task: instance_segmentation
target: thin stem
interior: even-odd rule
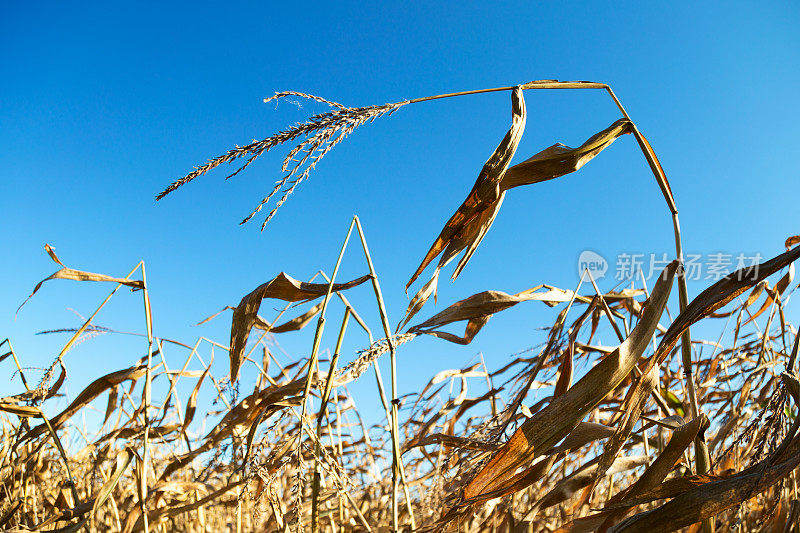
[[[151,423],[149,411],[151,403],[152,367],[153,334],[152,327],[152,316],[149,296],[147,285],[145,264],[142,261],[141,268],[143,283],[143,295],[148,344],[148,348],[143,410],[144,420],[143,452],[141,476],[141,500],[140,500],[143,522],[143,526],[145,533],[149,532],[148,515],[146,501],[148,496],[147,475],[147,464],[150,459],[149,440],[149,431]]]
[[[355,216],[351,223],[339,253],[323,303],[317,325],[311,353],[308,364],[308,368],[307,379],[305,384],[300,417],[300,436],[297,447],[298,462],[302,462],[302,447],[303,423],[306,418],[308,399],[318,357],[318,353],[325,322],[325,316],[328,304],[339,268],[356,220]],[[312,516],[312,533],[318,532],[318,523],[314,521]],[[298,515],[298,529],[301,528],[301,517]],[[302,498],[302,490],[298,496]]]
[[[315,453],[315,458],[314,477],[312,491],[312,531],[318,531],[319,503],[319,494],[321,478],[320,472],[319,459],[321,452],[321,441],[323,424],[327,410],[327,403],[329,399],[331,391],[336,368],[344,336],[348,323],[350,315],[350,308],[346,307],[333,355],[330,364],[323,394],[321,399],[319,412],[317,418]]]
[[[608,89],[607,84],[593,82],[581,81],[536,80],[519,86],[524,90],[541,89]],[[513,90],[518,86],[501,87],[448,93],[432,96],[417,98],[396,103],[402,105],[422,102],[460,96]]]
[[[22,381],[27,391],[31,390],[24,375],[24,373],[16,354],[10,341],[7,337],[3,342],[0,342],[0,347],[4,344],[8,344],[9,349],[9,353],[11,354],[20,375]]]
[[[61,350],[58,356],[55,364],[62,361],[64,356],[76,341],[84,332],[98,313],[108,302],[111,298],[123,285],[122,283],[118,283],[116,287],[111,292],[96,310],[74,334]],[[141,262],[123,279],[128,280],[139,268],[144,266],[144,262]]]
[[[612,326],[613,329],[620,343],[624,342],[625,338],[619,328],[615,321],[614,316],[597,284],[589,270],[585,268],[585,272],[589,277],[590,281],[600,301],[603,310]]]
[[[52,436],[64,464],[69,481],[71,491],[74,501],[74,505],[76,506],[80,504],[80,500],[71,470],[69,466],[67,456],[60,440],[55,430],[46,416],[39,410],[40,415]]]
[[[372,284],[379,306],[379,311],[390,354],[391,386],[392,399],[391,404],[391,416],[390,425],[392,440],[393,463],[392,470],[392,531],[395,533],[399,530],[397,500],[397,490],[401,477],[403,481],[403,487],[410,517],[412,530],[416,529],[415,520],[407,485],[405,482],[400,451],[398,419],[398,410],[399,400],[397,394],[397,382],[396,353],[384,301],[364,233],[358,216],[354,217],[361,241],[363,250],[369,267]]]

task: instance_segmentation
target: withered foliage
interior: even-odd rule
[[[629,288],[601,293],[593,280],[583,279],[575,289],[541,285],[512,294],[493,287],[453,303],[424,320],[413,320],[436,290],[439,270],[462,253],[452,278],[462,271],[494,221],[507,190],[573,173],[624,134],[633,134],[647,160],[675,221],[677,255],[682,254],[673,191],[653,151],[607,85],[595,83],[542,80],[518,86],[437,96],[366,108],[351,108],[302,93],[277,93],[313,98],[334,108],[286,132],[229,152],[174,184],[163,195],[220,164],[246,157],[243,168],[265,151],[286,141],[300,142],[285,161],[287,195],[327,151],[361,123],[413,102],[500,89],[511,92],[511,127],[479,173],[473,189],[436,238],[408,286],[439,256],[432,278],[413,297],[396,331],[391,333],[381,291],[360,223],[355,219],[368,269],[367,275],[343,283],[336,280],[339,264],[325,283],[301,282],[282,272],[243,296],[233,310],[228,346],[202,337],[193,345],[154,336],[143,262],[124,278],[75,270],[64,265],[48,245],[46,251],[62,268],[42,282],[55,279],[110,282],[111,296],[126,286],[144,299],[146,351],[117,358],[121,369],[99,377],[56,409],[69,368],[70,348],[97,335],[119,333],[96,323],[108,297],[80,327],[49,330],[71,336],[37,384],[8,339],[0,343],[0,363],[13,377],[13,390],[0,396],[0,529],[11,531],[467,531],[471,532],[732,530],[798,531],[800,514],[796,474],[800,461],[800,383],[796,374],[800,337],[784,308],[796,289],[794,263],[800,256],[800,235],[787,238],[784,253],[719,280],[689,299],[679,257],[667,265],[652,288],[633,278]],[[400,397],[394,383],[411,363],[403,358],[404,346],[422,336],[468,346],[494,315],[512,307],[544,304],[554,310],[544,343],[502,360],[474,359],[463,367],[439,371],[422,389]],[[525,89],[602,89],[613,97],[624,117],[574,149],[558,143],[516,165],[511,164],[526,124]],[[376,339],[368,325],[345,295],[372,285],[383,332]],[[311,351],[289,358],[277,348],[276,335],[303,330],[317,320]],[[345,308],[335,342],[323,336],[328,308]],[[352,397],[348,383],[373,378],[378,386],[376,397]],[[261,303],[274,298],[287,304],[277,317],[267,317]],[[688,331],[701,321],[704,331],[718,330],[716,340],[692,339]],[[343,339],[357,334],[367,348],[355,354],[343,350]],[[391,357],[391,388],[388,392],[377,359]],[[371,426],[361,414],[377,405],[386,418]],[[614,332],[619,344],[605,346],[598,341],[599,329]],[[211,365],[221,351],[229,358],[224,372]],[[102,420],[88,426],[80,415],[92,409]],[[667,312],[677,292],[680,307]]]

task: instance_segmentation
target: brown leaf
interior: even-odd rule
[[[472,189],[464,202],[446,224],[406,286],[407,289],[438,255],[443,254],[431,279],[419,292],[408,308],[405,323],[422,307],[430,294],[434,292],[439,270],[464,251],[453,275],[454,280],[464,267],[492,224],[502,202],[504,193],[501,189],[501,181],[511,161],[523,134],[526,120],[526,111],[522,88],[517,86],[512,92],[512,125],[494,152],[484,165]]]
[[[573,351],[571,346],[569,349],[565,350],[559,372],[559,376],[555,386],[553,394],[554,398],[560,396],[568,390],[572,382],[573,366]]]
[[[544,509],[560,503],[570,498],[579,490],[590,485],[595,476],[598,459],[596,458],[579,467],[573,473],[556,483],[555,486],[534,504],[534,509]],[[648,457],[642,455],[638,456],[619,457],[609,470],[609,473],[616,473],[635,468],[647,463]]]
[[[763,280],[757,284],[751,291],[743,306],[740,308],[745,309],[750,307],[760,296],[763,291],[768,284],[766,280]],[[719,318],[723,318],[729,316],[737,310],[735,309],[728,312],[718,313],[713,313],[709,314],[710,317]]]
[[[63,267],[37,284],[30,295],[26,299],[18,308],[17,312],[34,296],[45,282],[54,279],[67,279],[79,281],[90,281],[113,282],[128,286],[135,290],[144,289],[143,281],[139,280],[133,280],[122,278],[117,278],[105,275],[76,270],[66,267],[56,255],[52,247],[46,243],[45,248],[52,260]]]
[[[498,291],[491,290],[479,293],[457,302],[425,321],[408,329],[408,333],[424,333],[456,343],[465,345],[470,343],[474,337],[488,321],[494,313],[507,309],[521,302],[537,299],[527,291],[513,295]],[[436,329],[458,321],[467,321],[465,333],[462,337]]]
[[[654,354],[649,360],[642,371],[644,375],[648,374],[665,360],[685,330],[698,321],[705,317],[709,316],[747,290],[781,269],[791,264],[800,257],[800,247],[797,247],[760,264],[744,268],[730,274],[706,289],[693,299],[668,328]],[[650,380],[640,380],[635,389],[635,393],[640,397],[645,396],[653,390],[655,384]]]
[[[328,291],[329,284],[320,284],[301,282],[282,272],[277,276],[268,282],[259,286],[255,290],[243,297],[238,306],[234,309],[232,321],[230,349],[231,382],[237,378],[239,369],[243,359],[246,342],[252,328],[256,325],[258,318],[258,311],[263,299],[271,298],[291,302],[312,300],[325,295]],[[369,274],[348,282],[340,284],[334,284],[332,290],[334,292],[350,289],[370,279]]]
[[[626,340],[611,354],[604,358],[562,396],[553,399],[551,403],[522,424],[511,438],[465,488],[464,497],[472,501],[482,501],[484,494],[502,489],[518,468],[528,463],[537,456],[542,454],[567,435],[604,397],[627,377],[648,345],[668,299],[674,275],[678,265],[676,260],[666,267],[663,275],[659,279],[637,325]]]
[[[322,309],[322,301],[301,315],[293,319],[287,321],[277,326],[272,326],[259,316],[257,316],[256,321],[253,327],[271,333],[281,333],[297,331],[305,327]]]
[[[418,447],[434,444],[440,444],[451,447],[461,449],[485,450],[492,451],[496,450],[496,445],[468,438],[440,433],[432,433],[418,440],[413,441],[406,446],[403,453]]]
[[[761,264],[741,269],[728,275],[703,291],[692,301],[670,326],[659,344],[657,351],[659,359],[665,356],[672,348],[685,330],[694,323],[716,311],[759,282],[798,259],[800,255],[800,246],[779,255]]]
[[[79,410],[105,391],[114,387],[127,380],[135,380],[145,375],[146,371],[147,365],[142,364],[108,374],[97,379],[88,386],[71,402],[69,406],[50,420],[52,426],[55,430],[62,425]],[[29,440],[35,438],[48,431],[46,424],[42,424],[33,428],[24,435],[23,440]]]
[[[796,454],[782,463],[766,468],[763,462],[747,469],[738,474],[722,479],[705,476],[693,476],[697,482],[684,478],[685,491],[678,494],[669,502],[653,510],[640,513],[620,523],[613,531],[620,533],[668,533],[712,517],[766,490],[791,473],[800,463],[800,454]]]
[[[626,119],[619,119],[607,128],[599,132],[585,141],[582,145],[576,148],[571,148],[561,143],[557,143],[531,157],[527,160],[508,169],[502,179],[501,189],[505,191],[515,187],[543,182],[577,171],[611,144],[619,137],[631,132],[631,123]]]
[[[196,411],[197,397],[203,382],[210,370],[211,365],[209,364],[204,371],[198,380],[187,402],[186,410],[182,427],[182,431],[186,430],[193,419],[194,415]]]
[[[776,283],[774,289],[770,290],[767,286],[767,297],[765,301],[762,305],[742,326],[744,326],[753,321],[765,311],[767,310],[777,297],[781,296],[786,290],[793,280],[795,274],[794,263],[790,263],[787,273]]]
[[[635,483],[609,500],[610,505],[645,492],[661,483],[672,470],[677,462],[682,458],[684,452],[701,432],[708,428],[709,420],[704,414],[680,427],[674,431],[666,447],[638,478]],[[606,511],[599,514],[607,516],[599,531],[604,531],[624,516],[630,507],[616,507],[613,511]]]
[[[557,453],[563,451],[569,451],[583,446],[588,443],[607,438],[614,434],[614,428],[597,423],[584,421],[579,423],[565,438],[561,444],[554,448],[549,453]]]
[[[606,442],[599,462],[594,485],[602,478],[613,463],[622,447],[629,437],[636,422],[639,418],[649,396],[649,392],[658,382],[658,373],[654,370],[643,375],[639,378],[639,382],[647,382],[647,386],[632,385],[631,390],[625,400],[625,411],[621,420],[617,422],[614,435]]]
[[[243,399],[229,410],[222,419],[204,438],[203,444],[169,463],[160,477],[161,480],[166,480],[169,475],[189,463],[197,456],[210,450],[235,431],[247,429],[258,420],[269,416],[268,410],[274,411],[289,404],[286,403],[287,398],[296,396],[304,389],[307,380],[306,376],[281,386],[271,386],[255,392]]]
[[[406,321],[423,306],[429,295],[434,293],[439,271],[463,250],[466,250],[454,271],[452,278],[456,279],[493,223],[501,205],[506,191],[515,187],[550,180],[576,171],[614,141],[618,137],[631,131],[631,123],[624,118],[589,139],[579,147],[574,149],[558,143],[537,154],[525,161],[510,168],[498,176],[487,173],[485,167],[466,199],[447,223],[406,286],[407,289],[436,257],[443,254],[431,279],[417,294],[408,307]],[[515,130],[513,126],[493,157],[508,155],[507,150],[499,151]],[[524,104],[520,93],[522,124],[524,128]]]
[[[114,387],[109,390],[107,405],[106,410],[103,421],[103,425],[108,420],[110,416],[116,408],[117,404],[118,395],[118,391],[117,387]]]

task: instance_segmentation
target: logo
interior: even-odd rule
[[[584,275],[584,271],[588,270],[588,271],[595,280],[599,280],[605,276],[608,270],[608,263],[604,257],[594,251],[586,250],[579,255],[578,262],[578,273],[579,277]]]

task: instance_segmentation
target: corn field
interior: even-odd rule
[[[45,249],[58,271],[35,286],[29,298],[40,298],[54,280],[103,283],[110,291],[80,327],[48,331],[69,338],[47,369],[32,371],[9,338],[0,343],[0,362],[16,390],[0,397],[0,527],[4,531],[350,532],[537,532],[800,531],[797,469],[800,465],[798,329],[784,309],[795,290],[793,265],[800,255],[800,237],[788,228],[783,252],[757,265],[734,271],[691,298],[687,288],[677,202],[656,153],[607,83],[538,80],[520,85],[446,94],[365,107],[349,107],[312,95],[286,90],[269,99],[310,98],[331,109],[263,140],[236,147],[198,167],[160,192],[158,201],[221,165],[239,163],[230,178],[272,149],[288,146],[280,178],[241,223],[247,223],[269,205],[262,230],[326,155],[356,129],[418,103],[487,92],[506,92],[511,98],[511,125],[480,171],[465,200],[448,219],[405,287],[416,287],[406,309],[387,310],[365,232],[357,216],[343,225],[341,250],[331,270],[305,282],[281,272],[207,320],[231,318],[230,339],[176,340],[154,336],[145,262],[136,263],[127,275],[107,275],[68,267],[48,244]],[[652,191],[663,196],[674,231],[675,255],[652,286],[635,277],[627,288],[602,292],[587,269],[575,288],[540,284],[513,294],[489,288],[419,319],[437,289],[440,273],[457,259],[450,277],[456,281],[491,227],[509,191],[575,173],[623,135],[632,135],[653,175]],[[397,377],[403,346],[422,336],[467,346],[495,314],[518,305],[545,305],[558,311],[554,323],[545,325],[547,341],[499,365],[483,360],[458,369],[443,369],[412,395],[398,396]],[[604,91],[621,117],[574,148],[558,143],[512,165],[526,126],[526,99],[540,90]],[[103,309],[112,298],[142,298],[145,351],[128,354],[120,370],[98,377],[55,415],[45,415],[44,405],[61,394],[71,348],[99,334],[123,334],[101,326]],[[292,355],[290,364],[276,355],[275,337],[315,326],[310,351]],[[338,275],[346,250],[357,250],[363,261],[363,276],[347,281]],[[359,379],[377,383],[378,398],[353,397],[347,386]],[[373,307],[355,309],[346,296],[359,288],[375,295]],[[369,426],[358,409],[379,403],[384,421]],[[596,343],[599,327],[610,327],[620,344],[611,347]],[[81,426],[77,418],[89,408],[103,415],[98,427]],[[342,350],[346,335],[364,339],[364,349],[354,354]],[[702,321],[719,337],[696,339],[689,328]],[[215,376],[210,363],[216,355],[230,360],[228,373]],[[254,390],[239,390],[241,376],[257,376]],[[81,447],[64,444],[66,434],[80,433]],[[344,311],[341,323],[325,321],[333,308]],[[212,393],[215,412],[197,398],[205,391]],[[372,332],[362,316],[377,317],[382,328]],[[679,310],[668,312],[670,294],[678,295]],[[377,360],[389,359],[390,373],[383,376]],[[276,300],[284,307],[275,315],[266,315]]]

